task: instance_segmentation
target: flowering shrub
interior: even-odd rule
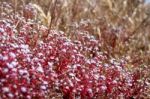
[[[41,25],[33,24],[29,23],[31,22],[21,21],[23,23],[19,25],[19,31],[15,26],[15,21],[9,19],[5,20],[1,20],[0,23],[0,92],[0,98],[15,98],[25,98],[29,99],[33,98],[37,98],[41,99],[50,98],[49,95],[53,90],[61,93],[64,99],[68,99],[79,98],[83,99],[88,98],[88,99],[97,98],[133,98],[139,98],[147,87],[145,80],[141,80],[142,73],[138,70],[132,71],[128,71],[126,68],[127,64],[127,60],[120,60],[118,61],[112,58],[108,57],[107,53],[103,53],[101,50],[100,41],[90,35],[86,34],[83,32],[78,32],[79,36],[78,38],[74,38],[74,40],[68,39],[64,33],[60,31],[52,30],[48,31],[48,29]],[[40,28],[36,29],[38,25]]]

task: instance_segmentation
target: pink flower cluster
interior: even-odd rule
[[[100,42],[93,37],[87,34],[82,33],[78,33],[80,36],[74,40],[68,39],[64,33],[59,31],[51,30],[47,36],[45,37],[42,35],[47,34],[48,30],[46,27],[40,26],[39,31],[33,31],[33,27],[31,24],[27,23],[19,26],[20,30],[18,30],[10,20],[0,21],[0,93],[0,98],[4,99],[8,98],[13,99],[17,99],[22,98],[29,99],[34,98],[43,99],[48,98],[50,91],[54,90],[63,94],[64,99],[68,99],[77,98],[86,99],[84,98],[91,99],[101,97],[101,98],[108,97],[115,99],[116,98],[124,98],[137,97],[141,94],[145,87],[139,82],[140,77],[138,76],[138,72],[130,72],[125,69],[126,62],[124,61],[117,62],[115,59],[108,58],[106,54],[101,52]]]

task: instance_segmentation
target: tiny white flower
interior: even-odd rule
[[[21,91],[25,93],[26,91],[27,93],[27,88],[25,87],[21,87]]]
[[[11,93],[10,93],[7,95],[11,98],[13,98],[15,96]]]
[[[2,90],[4,92],[9,92],[9,88],[7,87],[3,87]]]
[[[90,93],[92,93],[92,89],[89,88],[88,91]]]
[[[37,69],[37,71],[43,73],[44,71],[42,67],[43,66],[39,66]]]
[[[3,58],[4,62],[6,60],[8,60],[8,56],[4,56]]]
[[[102,91],[103,90],[106,90],[108,88],[105,86],[101,86]]]
[[[43,90],[46,90],[46,86],[44,85],[43,84],[40,88]]]
[[[69,77],[70,76],[74,77],[76,75],[73,73],[69,73]]]
[[[13,58],[17,57],[16,56],[13,52],[10,52],[9,55]]]

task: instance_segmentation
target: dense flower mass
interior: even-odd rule
[[[72,40],[67,38],[65,34],[60,31],[52,30],[48,31],[47,27],[41,26],[38,31],[33,31],[34,27],[31,23],[27,22],[20,25],[20,31],[18,31],[14,24],[14,22],[10,20],[1,20],[0,23],[0,93],[0,98],[8,98],[13,99],[24,98],[29,99],[34,98],[43,99],[48,98],[52,90],[58,91],[63,95],[64,99],[71,99],[75,97],[83,99],[87,98],[90,99],[101,97],[110,97],[115,99],[116,97],[121,98],[128,98],[133,97],[138,98],[142,93],[146,87],[140,80],[139,72],[135,71],[130,72],[125,68],[126,64],[125,60],[118,61],[112,58],[109,58],[106,53],[101,52],[101,48],[100,43],[97,39],[90,35],[79,32],[80,38]],[[44,37],[45,33],[48,35]],[[35,32],[32,35],[31,32]]]
[[[3,13],[0,13],[0,99],[53,99],[59,96],[64,99],[131,99],[140,99],[145,93],[150,85],[148,80],[149,72],[148,66],[143,64],[139,64],[136,59],[131,59],[133,55],[122,55],[121,53],[118,59],[115,56],[115,54],[111,55],[112,50],[114,50],[117,37],[125,41],[127,41],[123,39],[128,39],[128,37],[124,37],[120,38],[119,37],[126,35],[121,27],[117,30],[109,29],[109,27],[105,27],[105,24],[102,24],[101,28],[105,30],[101,34],[102,38],[97,37],[87,31],[90,24],[82,22],[75,31],[71,32],[68,37],[68,34],[61,31],[50,29],[52,28],[42,25],[42,22],[38,22],[38,18],[41,18],[42,14],[38,16],[38,12],[34,7],[41,9],[36,5],[30,4],[16,8],[19,11],[13,11],[13,5],[5,2],[2,3],[0,3]],[[46,20],[50,21],[43,12],[44,19],[40,21]],[[103,47],[107,44],[106,48]],[[50,25],[49,21],[47,24]]]

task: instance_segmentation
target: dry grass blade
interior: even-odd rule
[[[41,24],[47,25],[45,26],[49,26],[51,22],[51,13],[48,11],[46,15],[42,8],[38,5],[36,4],[32,4],[32,5],[38,12],[37,18],[43,23]]]

